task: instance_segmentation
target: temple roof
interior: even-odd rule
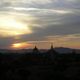
[[[51,43],[51,47],[48,52],[49,53],[57,53],[54,49],[52,44]]]
[[[37,47],[35,46],[33,50],[33,53],[38,53],[39,51]]]

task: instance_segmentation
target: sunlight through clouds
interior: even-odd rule
[[[21,43],[15,43],[11,45],[11,48],[15,49],[19,49],[26,48],[32,45],[30,44],[26,42],[27,43],[23,42]]]
[[[44,48],[48,48],[49,44],[50,46],[51,42],[53,42],[55,47],[63,46],[66,47],[79,47],[80,43],[80,1],[78,0],[0,0],[0,45],[3,47],[10,47],[8,46],[13,45],[13,47],[20,48],[24,48],[20,45],[24,45],[23,46],[28,43],[32,45],[28,47],[28,48],[33,46],[33,44],[36,45],[38,45],[39,48],[43,48],[43,46],[40,46],[44,44],[45,45]]]
[[[13,36],[25,34],[29,34],[33,32],[29,29],[29,25],[19,21],[16,19],[8,15],[9,16],[4,16],[6,15],[0,17],[0,36],[5,36],[3,37],[8,36]]]

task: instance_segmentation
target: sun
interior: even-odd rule
[[[2,18],[1,16],[0,21],[0,36],[13,36],[25,34],[29,34],[33,32],[32,31],[30,28],[29,24],[27,23],[25,23],[19,20],[17,20],[13,18],[9,17],[10,18],[6,17],[4,17]]]

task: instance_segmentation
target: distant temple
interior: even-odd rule
[[[35,47],[33,50],[33,53],[37,54],[35,53],[40,53],[40,52],[36,46]]]
[[[51,53],[56,54],[57,53],[54,49],[52,44],[50,50],[48,50],[49,55]]]
[[[54,60],[57,54],[57,53],[54,49],[52,44],[51,47],[48,51],[47,54],[50,58],[50,59]]]

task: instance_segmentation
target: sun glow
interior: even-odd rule
[[[4,18],[0,18],[0,36],[13,36],[25,34],[29,34],[32,33],[31,29],[29,28],[30,26],[29,25],[22,22],[13,18],[3,17]]]
[[[11,47],[15,49],[17,49],[26,48],[30,46],[32,44],[26,43],[14,43],[14,45],[13,43]]]
[[[17,44],[13,44],[12,47],[17,48],[18,48],[22,46],[20,43],[15,43]]]

